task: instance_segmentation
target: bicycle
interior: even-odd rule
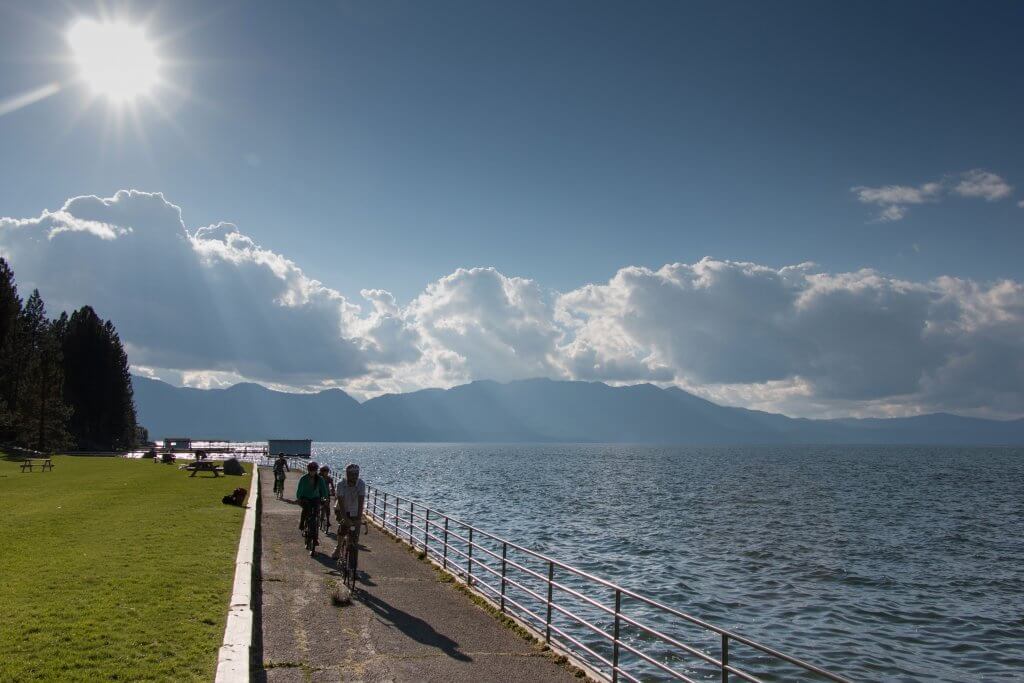
[[[329,532],[330,528],[330,510],[329,499],[324,499],[319,506],[319,521],[320,529],[325,533]]]
[[[354,590],[357,578],[358,556],[358,522],[355,524],[349,524],[346,528],[346,543],[342,546],[342,551],[337,561],[337,566],[341,569],[343,576],[343,582],[350,590]]]
[[[275,495],[279,500],[283,499],[284,495],[285,475],[275,475],[274,488],[273,490]]]
[[[300,532],[304,535],[306,549],[313,555],[318,544],[318,528],[319,502],[315,500],[308,500],[304,505],[303,515],[300,521]]]

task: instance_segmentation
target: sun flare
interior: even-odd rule
[[[160,64],[154,44],[147,38],[144,27],[125,23],[82,19],[75,23],[68,32],[67,39],[83,80],[96,94],[104,96],[116,103],[128,102],[150,92],[158,82]]]

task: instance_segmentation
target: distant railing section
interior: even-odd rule
[[[379,526],[424,553],[440,567],[489,600],[500,612],[514,617],[548,645],[572,657],[593,673],[613,682],[660,679],[690,681],[741,680],[753,683],[800,678],[848,683],[848,679],[680,611],[594,575],[465,523],[412,499],[400,497],[371,486],[367,489],[366,514]]]
[[[273,459],[268,452],[268,445],[250,442],[235,442],[219,441],[211,442],[195,441],[188,447],[172,447],[154,446],[146,448],[132,450],[124,453],[124,457],[131,458],[143,458],[155,456],[159,459],[166,454],[172,455],[176,458],[190,459],[200,457],[213,460],[223,460],[231,458],[261,466],[273,464]]]

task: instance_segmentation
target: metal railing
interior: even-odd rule
[[[778,680],[793,680],[795,676],[849,683],[848,679],[666,605],[604,579],[470,525],[416,501],[367,486],[366,514],[376,525],[412,546],[487,600],[502,613],[511,616],[554,649],[568,655],[593,673],[612,682],[669,679],[693,682],[700,680],[740,680],[756,683]],[[689,628],[695,631],[687,645],[681,632]]]

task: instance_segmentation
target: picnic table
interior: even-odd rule
[[[35,463],[33,459],[26,458],[21,465],[21,471],[23,472],[27,471],[32,472]],[[52,458],[44,458],[42,463],[40,465],[42,471],[52,470],[53,468]]]
[[[206,471],[213,472],[215,477],[218,477],[222,471],[222,467],[218,466],[217,461],[207,460],[198,460],[190,464],[184,466],[183,468],[191,471],[190,477],[194,477],[199,471]]]

